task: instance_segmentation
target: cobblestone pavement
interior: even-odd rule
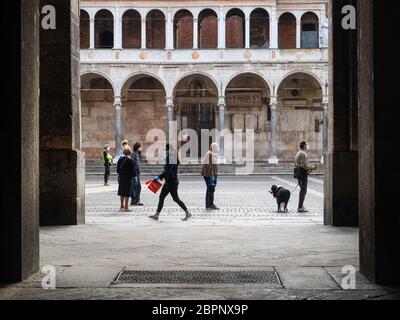
[[[305,214],[296,213],[299,194],[299,188],[295,188],[298,182],[290,176],[281,176],[252,176],[220,177],[215,196],[215,203],[221,210],[217,212],[209,212],[204,209],[205,184],[201,177],[180,177],[179,195],[192,212],[194,222],[203,224],[212,223],[231,223],[235,224],[262,223],[308,223],[323,224],[323,176],[314,176],[310,178],[308,194],[306,200],[306,205],[310,212]],[[119,200],[117,196],[117,182],[114,176],[110,182],[111,187],[103,187],[102,176],[88,176],[86,183],[86,215],[88,223],[112,221],[116,222],[120,220],[129,221],[146,219],[147,215],[155,213],[158,198],[158,194],[154,194],[148,190],[144,183],[149,177],[142,177],[142,202],[146,205],[142,207],[130,207],[134,211],[128,214],[119,212]],[[295,189],[290,200],[288,214],[278,213],[276,201],[268,192],[273,184],[283,186],[291,191]],[[178,219],[182,217],[182,212],[169,196],[165,202],[162,218],[165,221]]]

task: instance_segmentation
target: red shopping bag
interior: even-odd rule
[[[162,186],[162,183],[158,181],[148,180],[150,181],[145,182],[145,183],[149,189],[150,190],[154,193],[157,193]]]

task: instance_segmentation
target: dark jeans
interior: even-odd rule
[[[210,208],[214,206],[214,196],[216,187],[214,186],[210,186],[209,183],[210,178],[208,177],[204,177],[205,182],[207,187],[206,196],[206,208]]]
[[[305,197],[307,193],[308,181],[308,175],[303,175],[302,177],[298,179],[299,184],[300,188],[299,205],[298,209],[302,209],[304,206]]]
[[[107,184],[110,176],[110,165],[105,163],[104,165],[105,169],[104,180],[105,184]]]
[[[133,181],[133,184],[131,196],[131,203],[136,204],[140,203],[140,196],[142,187],[141,186],[140,177],[137,177],[137,182]]]
[[[178,190],[179,180],[176,178],[167,178],[165,183],[161,191],[158,204],[157,213],[161,213],[162,209],[163,209],[165,198],[169,195],[167,194],[171,194],[172,197],[174,202],[175,202],[186,212],[188,211],[187,207],[179,197],[178,194]]]

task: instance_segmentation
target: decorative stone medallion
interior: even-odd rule
[[[88,56],[90,59],[95,59],[96,58],[96,54],[95,51],[89,51]]]
[[[250,51],[245,51],[244,54],[244,58],[248,60],[250,60],[252,57],[252,52]]]
[[[139,54],[139,59],[142,60],[146,60],[148,57],[148,53],[144,51],[141,51]]]
[[[200,57],[200,53],[198,51],[194,51],[192,54],[192,59],[194,60],[198,60]]]

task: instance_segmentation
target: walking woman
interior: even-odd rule
[[[131,205],[138,206],[144,206],[141,202],[140,204],[141,184],[140,177],[141,171],[141,167],[140,163],[141,159],[141,155],[142,143],[140,142],[136,142],[133,147],[133,152],[131,158],[133,160],[135,168],[137,175],[137,179],[134,179],[133,182],[132,192],[131,199]]]
[[[105,171],[104,178],[104,186],[109,186],[108,181],[109,181],[110,173],[110,168],[112,165],[112,157],[110,153],[109,154],[110,148],[110,147],[107,143],[104,147],[103,155]]]
[[[181,220],[185,221],[189,220],[192,216],[190,212],[178,195],[178,184],[179,186],[178,173],[179,158],[175,149],[169,144],[167,144],[165,149],[166,153],[166,163],[164,167],[164,172],[152,180],[155,181],[165,179],[165,183],[161,191],[157,211],[155,215],[148,217],[154,220],[159,220],[159,217],[164,205],[165,198],[170,194],[175,202],[180,206],[185,213],[185,218]]]
[[[203,162],[202,175],[205,181],[207,189],[206,194],[206,210],[220,210],[214,203],[214,196],[217,183],[218,173],[218,159],[217,161],[218,144],[213,142],[210,146],[210,149],[205,156]]]
[[[123,156],[118,160],[117,167],[118,178],[119,184],[118,195],[120,196],[121,204],[120,211],[131,212],[128,206],[129,202],[129,198],[131,195],[133,183],[133,179],[137,179],[137,174],[135,168],[134,163],[130,156],[132,152],[131,148],[128,146],[123,149]]]

